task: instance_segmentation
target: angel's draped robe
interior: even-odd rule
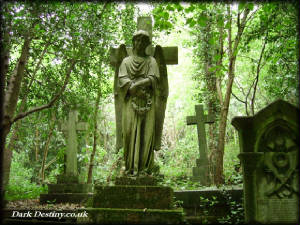
[[[123,98],[122,117],[122,138],[124,151],[125,167],[126,172],[130,174],[135,174],[143,172],[150,173],[154,165],[154,155],[155,133],[155,104],[156,98],[155,93],[155,89],[159,80],[159,69],[156,60],[150,56],[145,57],[129,56],[123,60],[120,66],[118,75],[119,81],[119,86],[121,90]],[[151,85],[147,87],[139,87],[137,90],[141,97],[137,96],[131,96],[129,93],[129,89],[132,83],[144,78],[150,78],[151,82]],[[142,109],[140,111],[136,110],[136,108]]]

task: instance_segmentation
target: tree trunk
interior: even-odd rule
[[[12,158],[13,154],[14,147],[16,142],[18,138],[18,135],[17,135],[20,125],[21,125],[19,120],[15,125],[13,131],[12,135],[8,144],[4,149],[3,166],[3,183],[4,187],[8,184],[9,184],[10,171]],[[27,97],[27,92],[22,101],[20,105],[19,111],[24,111]]]
[[[35,135],[35,161],[37,162],[38,161],[39,147],[39,132],[38,128],[36,128]]]
[[[97,137],[98,127],[97,122],[99,105],[100,101],[101,93],[101,87],[99,87],[97,95],[97,98],[95,103],[94,114],[94,125],[93,142],[93,147],[90,159],[88,174],[87,182],[88,184],[92,183],[93,171],[93,166],[94,160],[97,144]]]
[[[209,42],[212,37],[212,22],[213,20],[212,15],[206,15],[209,19],[206,26],[201,33],[200,40],[203,44],[203,48],[202,50],[204,58],[204,66],[205,78],[204,78],[208,91],[206,96],[208,96],[206,100],[208,107],[208,114],[217,116],[220,112],[219,107],[219,100],[218,96],[219,94],[217,86],[217,73],[221,73],[220,69],[222,64],[223,56],[223,25],[218,27],[219,31],[219,45],[211,45]],[[209,124],[208,139],[208,155],[210,175],[213,181],[214,180],[216,164],[217,151],[217,147],[218,129],[217,130],[218,122],[216,117],[214,124]],[[220,56],[218,60],[213,60],[213,57],[216,53]]]
[[[45,175],[45,166],[48,153],[49,146],[51,138],[52,137],[55,126],[55,115],[53,112],[52,119],[52,126],[50,123],[50,128],[48,136],[46,143],[44,147],[44,151],[42,163],[41,170],[41,182],[44,183]]]
[[[4,117],[2,123],[3,121],[3,129],[4,139],[7,136],[11,128],[12,123],[12,119],[14,115],[16,108],[20,90],[22,80],[24,75],[25,65],[26,65],[29,53],[29,47],[31,40],[26,35],[25,38],[22,49],[20,57],[11,77],[5,94],[4,105]]]
[[[230,7],[230,5],[227,5],[228,21],[229,26],[228,31],[229,58],[228,75],[225,98],[221,109],[220,122],[219,127],[218,144],[217,155],[215,185],[219,185],[224,183],[223,166],[224,151],[225,143],[225,139],[227,120],[231,94],[232,92],[232,85],[234,80],[235,70],[235,66],[236,58],[238,51],[238,46],[240,42],[247,20],[246,20],[250,11],[247,7],[244,11],[244,14],[240,24],[240,12],[238,12],[238,17],[237,22],[238,30],[234,42],[232,40],[232,17]]]

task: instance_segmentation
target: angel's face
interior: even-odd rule
[[[145,55],[145,50],[146,48],[149,44],[148,37],[144,35],[139,35],[134,38],[134,48],[137,54],[140,55]]]

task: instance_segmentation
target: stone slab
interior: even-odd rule
[[[173,206],[173,191],[170,187],[154,186],[132,186],[121,185],[117,186],[95,186],[94,189],[93,208],[119,208],[142,209],[146,208],[151,209],[171,209]]]
[[[206,199],[210,199],[214,197],[215,197],[221,202],[226,202],[226,200],[220,190],[187,190],[183,191],[174,191],[174,196],[176,200],[179,200],[183,202],[182,208],[200,208],[201,202],[200,196],[201,197]],[[242,201],[243,193],[243,189],[239,188],[231,190],[226,190],[226,191],[231,197],[232,201],[235,201],[241,203]]]
[[[200,182],[200,184],[205,185],[209,185],[210,183],[210,179],[208,175],[208,166],[196,166],[198,167],[194,167],[192,168],[193,176],[189,179],[196,182]]]
[[[62,175],[58,175],[57,178],[57,183],[60,184],[75,184],[79,183],[79,177],[77,176],[72,175],[68,174],[60,174]]]
[[[85,193],[92,192],[92,184],[48,184],[48,192],[49,194],[56,193]]]
[[[220,190],[187,190],[185,191],[174,191],[175,201],[181,201],[182,205],[185,215],[185,219],[191,224],[219,224],[218,220],[222,218],[227,216],[230,211],[229,202],[227,198],[226,200]],[[231,197],[230,201],[234,201],[240,205],[242,204],[243,190],[240,188],[230,190],[226,190],[230,197]],[[200,198],[208,199],[210,200],[205,202]]]
[[[55,204],[64,203],[84,203],[93,198],[93,194],[91,193],[52,193],[50,194],[40,194],[40,203],[43,204],[51,203]]]
[[[78,218],[78,223],[82,223],[105,224],[186,224],[183,217],[183,213],[182,209],[176,210],[170,210],[148,209],[124,209],[102,208],[87,208],[83,209],[88,213],[89,219],[82,218]]]
[[[124,185],[145,186],[156,186],[157,184],[157,179],[151,176],[152,177],[149,176],[145,177],[117,177],[115,183],[117,185]]]

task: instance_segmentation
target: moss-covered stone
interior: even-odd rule
[[[60,174],[62,175],[58,175],[57,178],[57,183],[60,184],[75,184],[79,183],[79,177],[77,176],[70,175],[64,174]]]
[[[138,185],[145,186],[156,186],[157,184],[157,180],[156,178],[151,176],[135,177],[129,177],[123,176],[125,177],[117,177],[115,183],[117,185],[129,185],[140,186]]]
[[[48,184],[48,193],[85,193],[92,192],[92,184]]]
[[[92,199],[93,195],[92,193],[53,193],[49,194],[41,194],[40,197],[40,203],[42,204],[53,203],[51,204],[66,203],[84,203],[88,201],[90,199]]]
[[[86,211],[88,215],[88,219],[81,218],[78,222],[98,224],[184,224],[183,211],[181,210],[170,210],[148,209],[126,209],[104,208],[88,208],[81,211]]]
[[[123,186],[95,186],[95,189],[93,203],[93,207],[98,208],[121,208],[142,209],[146,208],[157,209],[171,209],[173,204],[173,191],[170,187],[152,186]]]
[[[235,117],[232,121],[232,125],[239,131],[240,152],[239,157],[243,166],[244,194],[245,222],[250,224],[254,223],[273,224],[287,224],[285,223],[295,224],[299,224],[299,131],[299,116],[300,110],[293,105],[282,100],[277,100],[258,112],[254,116],[248,117]]]

